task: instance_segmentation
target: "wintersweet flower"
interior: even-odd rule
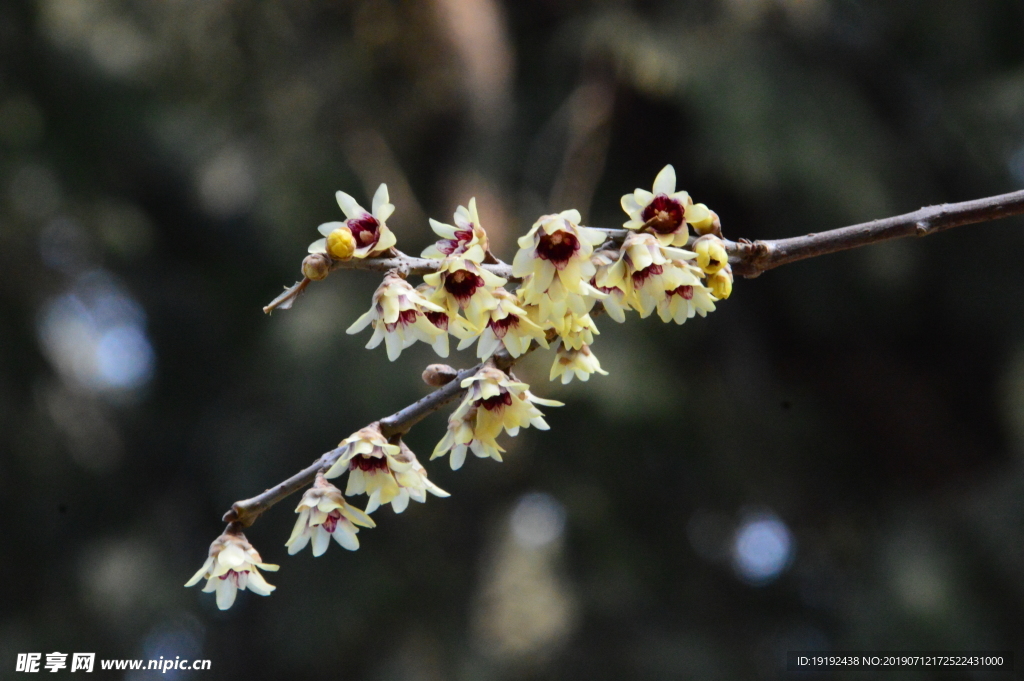
[[[560,319],[552,322],[553,328],[561,340],[563,346],[577,351],[586,345],[593,344],[595,335],[600,333],[589,314],[578,315],[570,310]]]
[[[524,281],[517,293],[524,304],[539,306],[542,319],[560,318],[567,307],[581,314],[586,312],[587,302],[584,298],[604,299],[604,294],[589,284],[596,270],[590,260],[594,246],[604,242],[604,232],[579,225],[581,218],[577,210],[568,210],[561,213],[541,216],[529,232],[517,241],[520,248],[513,261],[512,272],[514,276],[523,277]]]
[[[551,367],[551,374],[547,377],[550,382],[561,376],[563,385],[569,383],[574,376],[582,381],[590,381],[590,374],[597,373],[607,377],[608,372],[601,368],[601,364],[597,359],[597,355],[590,351],[590,345],[583,345],[577,351],[562,345],[555,354],[555,360]]]
[[[312,539],[312,551],[314,556],[318,557],[325,553],[332,537],[345,549],[352,551],[359,549],[358,530],[357,525],[369,528],[375,527],[374,521],[362,511],[352,506],[345,501],[340,490],[325,479],[323,473],[318,473],[314,485],[305,492],[296,510],[299,515],[292,533],[286,544],[290,556],[299,553]]]
[[[461,309],[470,323],[479,329],[486,323],[488,309],[493,307],[496,303],[492,292],[504,286],[507,280],[497,276],[482,267],[478,263],[463,257],[451,257],[444,259],[436,272],[425,275],[422,279],[438,293],[430,298],[445,308],[450,316]]]
[[[506,451],[497,444],[496,439],[503,429],[511,436],[517,435],[520,428],[535,427],[542,430],[550,428],[535,405],[563,406],[561,402],[539,398],[530,393],[528,384],[514,380],[496,368],[485,366],[474,375],[462,381],[460,386],[468,390],[465,398],[449,419],[447,433],[436,447],[431,457],[432,460],[451,451],[450,465],[453,470],[460,468],[465,461],[467,450],[482,458],[490,457],[501,462],[500,453]]]
[[[387,186],[382,183],[374,195],[372,201],[372,211],[368,212],[357,203],[353,197],[342,191],[336,192],[336,200],[347,218],[346,222],[329,222],[319,226],[318,230],[325,238],[313,242],[307,250],[311,253],[329,253],[329,247],[339,248],[348,240],[343,233],[332,237],[337,230],[349,231],[354,240],[354,249],[349,257],[364,258],[382,253],[393,247],[397,241],[394,235],[388,228],[385,221],[391,216],[395,208],[390,202]]]
[[[472,325],[455,310],[446,309],[442,313],[431,310],[425,310],[424,315],[436,328],[444,333],[436,337],[433,344],[436,353],[443,357],[447,357],[449,352],[448,333],[463,341],[468,339],[470,343],[480,335],[480,329]],[[441,292],[423,282],[414,289],[427,300],[444,308],[447,302],[446,296]]]
[[[727,266],[720,270],[714,274],[709,276],[707,281],[713,295],[720,300],[726,299],[731,295],[733,284],[733,275],[731,266]]]
[[[658,316],[666,323],[670,321],[681,324],[698,314],[702,317],[716,309],[712,295],[712,290],[701,284],[698,279],[697,283],[682,284],[673,289],[666,291],[664,295],[657,303]]]
[[[204,579],[208,580],[202,591],[206,593],[215,592],[217,605],[220,610],[228,610],[235,600],[238,590],[249,590],[263,596],[269,595],[276,587],[267,583],[257,568],[269,571],[277,571],[280,566],[263,563],[260,556],[241,532],[235,533],[229,531],[224,533],[211,544],[206,562],[184,586],[189,587]]]
[[[480,223],[475,198],[470,199],[468,207],[459,206],[454,215],[454,226],[430,219],[429,223],[434,232],[442,238],[422,252],[421,257],[439,259],[451,256],[460,256],[478,263],[485,259],[488,248],[488,237]]]
[[[697,257],[694,252],[664,246],[651,234],[635,232],[627,235],[621,247],[619,259],[602,272],[602,276],[596,277],[596,285],[603,287],[614,287],[625,291],[625,300],[644,317],[650,316],[659,301],[665,297],[665,292],[686,284],[699,284],[699,278],[672,261],[681,262]]]
[[[709,234],[696,239],[692,247],[696,255],[696,262],[706,275],[712,275],[728,265],[728,254],[722,241],[716,236]]]
[[[535,340],[544,348],[548,347],[545,331],[530,319],[526,310],[520,306],[516,295],[501,288],[492,291],[494,306],[488,310],[484,329],[480,335],[477,350],[478,358],[485,359],[494,353],[502,344],[513,358],[519,357],[529,349],[531,342]],[[458,349],[463,349],[472,344],[474,338],[467,338],[460,343]]]
[[[711,213],[704,204],[694,204],[686,191],[676,192],[676,174],[672,165],[666,165],[656,176],[653,186],[653,192],[638,188],[631,194],[624,195],[621,200],[621,206],[630,218],[623,226],[630,230],[638,230],[647,227],[656,235],[660,243],[665,246],[685,246],[689,237],[687,223],[699,224],[703,229],[713,221]]]
[[[432,345],[439,356],[448,357],[447,332],[426,318],[428,313],[446,313],[444,308],[428,300],[396,273],[389,272],[373,295],[373,303],[370,309],[355,321],[347,330],[348,335],[357,333],[369,325],[375,330],[365,348],[372,349],[385,340],[389,360],[394,361],[403,350],[419,340]]]
[[[443,498],[451,495],[427,480],[427,474],[411,450],[402,441],[397,445],[389,443],[380,431],[379,425],[375,424],[362,429],[340,443],[341,455],[324,477],[329,478],[338,477],[347,470],[349,474],[345,495],[350,496],[366,493],[369,498],[365,513],[372,513],[380,506],[390,503],[395,513],[402,513],[407,507],[410,499],[423,503],[426,499],[426,491]]]
[[[607,296],[601,301],[607,314],[615,321],[621,323],[625,322],[625,312],[629,307],[627,290],[617,285],[609,285],[607,274],[608,269],[616,262],[618,254],[614,251],[602,250],[595,253],[591,259],[596,268],[596,272],[590,283]],[[591,298],[587,311],[589,313],[597,301]],[[625,280],[619,283],[631,289]],[[596,283],[603,280],[607,285],[601,286]]]

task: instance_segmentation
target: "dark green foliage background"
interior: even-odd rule
[[[612,375],[566,389],[545,382],[550,355],[532,358],[520,369],[537,394],[568,402],[546,411],[553,430],[511,439],[505,464],[473,459],[454,474],[443,460],[427,465],[433,480],[453,494],[395,516],[385,508],[358,552],[288,558],[283,546],[294,518],[291,498],[247,532],[265,560],[283,565],[270,599],[243,593],[227,614],[184,582],[198,568],[229,504],[285,478],[354,430],[426,394],[418,375],[433,355],[417,346],[393,363],[343,331],[367,306],[378,275],[337,272],[288,310],[265,317],[260,308],[292,280],[318,223],[341,218],[332,193],[341,188],[366,201],[380,180],[391,184],[399,247],[415,253],[431,241],[425,215],[444,220],[474,193],[504,257],[540,212],[578,207],[589,225],[621,224],[619,198],[673,162],[681,186],[717,211],[730,238],[780,238],[1024,187],[1024,8],[1013,0],[646,0],[254,2],[10,0],[0,4],[0,224],[0,677],[11,678],[16,652],[92,651],[102,658],[143,656],[159,631],[186,632],[214,669],[195,678],[544,679],[781,678],[787,649],[1015,650],[1024,665],[1024,225],[1020,217],[795,264],[737,284],[718,312],[680,327],[632,318],[622,328],[604,318],[595,351]],[[36,333],[42,308],[97,266],[108,272],[145,307],[157,373],[135,400],[113,400],[76,387],[47,359]],[[536,490],[553,495],[567,510],[565,535],[545,564],[574,613],[563,637],[537,650],[501,657],[479,623],[503,614],[483,599],[510,510],[522,493]],[[694,549],[703,519],[716,519],[726,541],[735,523],[757,508],[775,512],[794,532],[794,563],[777,581],[757,588]],[[443,416],[433,416],[408,437],[424,462],[444,430]],[[923,671],[884,678],[968,678],[967,673]],[[55,246],[69,259],[55,269],[41,255]],[[61,218],[79,226],[71,233],[50,228]],[[24,188],[42,171],[51,185]],[[109,205],[133,218],[111,222]]]

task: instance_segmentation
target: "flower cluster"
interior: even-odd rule
[[[718,215],[677,188],[675,169],[669,164],[657,174],[651,190],[638,189],[620,199],[626,215],[625,233],[582,226],[581,214],[574,209],[540,217],[518,241],[519,248],[509,268],[493,256],[473,198],[454,212],[454,225],[429,220],[439,240],[421,253],[436,263],[417,287],[407,281],[410,264],[427,269],[395,249],[396,239],[385,223],[395,209],[384,184],[375,192],[369,212],[343,191],[335,196],[347,220],[320,225],[321,238],[310,245],[302,270],[307,279],[286,295],[288,305],[309,281],[320,281],[342,260],[388,257],[405,264],[388,272],[373,295],[371,307],[348,328],[350,335],[371,327],[368,349],[384,343],[392,361],[417,340],[429,344],[442,357],[449,356],[449,333],[457,338],[459,351],[477,343],[476,356],[485,362],[457,385],[464,393],[430,459],[448,455],[452,470],[461,468],[468,453],[501,461],[500,435],[516,436],[522,428],[549,429],[539,406],[561,406],[560,402],[537,397],[505,368],[535,346],[556,348],[548,379],[588,381],[592,374],[606,374],[592,348],[599,331],[593,318],[602,311],[621,324],[629,311],[681,324],[697,315],[704,316],[732,294],[733,277]],[[378,422],[353,433],[324,459],[324,465],[296,508],[297,520],[286,546],[291,555],[311,544],[314,557],[324,554],[332,539],[348,550],[359,549],[358,529],[376,527],[369,515],[385,504],[401,514],[413,500],[423,503],[429,493],[442,498],[450,495],[429,480],[426,471],[400,436],[386,437]],[[273,590],[256,569],[276,570],[278,566],[265,563],[234,525],[212,544],[208,560],[186,586],[208,579],[203,591],[215,591],[219,608],[229,608],[240,588],[266,595]],[[449,366],[434,365],[423,376],[431,385],[442,386],[459,374]],[[357,509],[344,498],[367,495],[365,511]],[[348,475],[344,493],[327,480]]]
[[[366,493],[369,498],[365,513],[373,513],[380,505],[391,504],[395,513],[402,513],[407,507],[410,499],[423,503],[426,499],[426,491],[443,498],[450,495],[428,480],[426,472],[413,453],[404,443],[392,444],[382,435],[378,424],[366,427],[342,441],[339,445],[340,456],[326,474],[326,478],[339,477],[347,471],[349,476],[345,495],[350,496]]]
[[[431,460],[451,452],[450,465],[453,470],[460,468],[465,461],[467,450],[482,458],[490,457],[501,462],[500,453],[505,451],[494,439],[504,430],[511,436],[516,436],[521,428],[535,427],[544,431],[549,428],[540,411],[533,405],[562,406],[560,402],[539,398],[531,394],[527,384],[510,378],[501,370],[485,365],[475,375],[464,380],[460,386],[467,390],[464,399],[449,419],[447,433],[434,450]]]

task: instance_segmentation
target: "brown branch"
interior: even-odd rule
[[[734,273],[751,278],[776,267],[805,259],[899,238],[925,236],[959,226],[995,220],[1024,213],[1024,190],[965,202],[927,207],[906,214],[802,236],[772,240],[746,241],[725,241]],[[407,274],[421,275],[436,272],[441,260],[411,257],[396,251],[393,256],[332,262],[331,269],[362,269],[382,272],[397,269]],[[288,289],[263,309],[268,313],[275,309],[288,309],[310,282],[305,279]],[[498,261],[481,265],[496,275],[515,282],[510,265]],[[608,241],[621,242],[628,230],[591,227],[605,233]]]
[[[318,471],[325,470],[334,464],[342,453],[340,447],[325,453],[304,469],[282,482],[251,498],[235,502],[229,511],[224,514],[222,521],[248,527],[265,511],[288,496],[312,483]],[[482,363],[460,372],[452,381],[430,393],[416,402],[379,421],[381,431],[384,436],[390,438],[403,435],[425,417],[462,396],[465,391],[461,386],[462,381],[476,374],[486,363]],[[502,370],[509,370],[516,360],[501,348],[489,361]],[[535,344],[527,352],[539,347]]]
[[[926,207],[907,214],[797,237],[773,240],[725,242],[734,273],[750,278],[787,263],[898,238],[928,235],[963,225],[989,221],[1024,213],[1024,191],[1010,193],[966,202]],[[332,465],[342,453],[336,448],[321,456],[309,466],[286,480],[252,498],[236,502],[224,516],[226,522],[247,528],[265,510],[312,482],[317,472]],[[483,364],[461,372],[449,383],[399,411],[379,421],[382,433],[388,438],[403,435],[423,418],[463,395],[461,381],[477,372]],[[396,268],[408,274],[421,275],[436,271],[441,261],[414,257],[396,252],[389,257],[333,261],[331,269],[363,269],[385,272]],[[305,278],[274,299],[264,310],[288,309],[311,281]],[[516,362],[502,349],[489,361],[506,371]],[[512,280],[510,265],[499,262],[482,266],[499,276]],[[593,228],[604,231],[609,241],[621,241],[628,231],[622,229]],[[592,314],[601,313],[598,306]]]
[[[807,235],[777,240],[726,242],[734,273],[750,278],[758,276],[763,272],[793,262],[898,238],[926,236],[959,226],[989,221],[1024,213],[1024,190],[955,204],[945,204],[923,208],[906,214]]]
[[[278,309],[285,310],[290,309],[297,298],[311,282],[310,278],[304,277],[303,279],[290,287],[285,287],[285,291],[279,295],[266,306],[262,309],[266,314],[270,314],[273,310]]]

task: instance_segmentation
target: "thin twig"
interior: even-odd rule
[[[417,275],[422,275],[436,272],[442,261],[438,260],[401,255],[396,257],[372,258],[354,258],[344,261],[333,261],[331,267],[332,271],[338,269],[359,269],[382,272],[386,272],[393,269],[404,269],[408,274]],[[480,265],[485,269],[502,278],[514,280],[511,273],[511,266],[502,262],[495,264],[486,264]]]
[[[734,273],[749,278],[758,276],[765,271],[793,262],[898,238],[926,236],[955,227],[994,220],[1024,213],[1024,190],[960,203],[925,207],[911,213],[801,236],[774,240],[736,241],[724,240]],[[409,274],[420,275],[436,272],[441,261],[398,254],[392,257],[356,259],[332,262],[331,269],[361,269],[384,272],[397,268]],[[276,309],[288,309],[309,282],[305,279],[289,289],[264,308],[265,313]],[[509,264],[499,261],[494,264],[482,264],[484,268],[501,277],[514,281]],[[621,242],[628,230],[592,227],[605,233],[608,241]]]
[[[1024,213],[1024,190],[965,202],[926,207],[910,213],[817,233],[783,239],[748,242],[726,242],[734,273],[750,278],[776,267],[809,258],[899,238],[925,236],[959,226],[989,221]]]
[[[1010,193],[966,202],[928,207],[902,215],[803,236],[773,240],[725,242],[734,273],[750,278],[784,264],[893,239],[914,236],[925,236],[958,226],[988,221],[1024,213],[1024,191]],[[331,466],[341,455],[340,449],[336,448],[324,454],[306,468],[257,496],[234,503],[223,521],[247,527],[265,510],[312,482],[317,472]],[[383,434],[388,438],[402,435],[426,416],[458,398],[465,392],[460,382],[476,373],[482,364],[461,372],[449,383],[379,422]],[[441,261],[398,254],[391,257],[359,259],[332,262],[332,269],[366,269],[374,271],[388,271],[398,268],[410,274],[421,275],[436,271]],[[310,281],[305,279],[288,289],[264,309],[287,309]],[[507,370],[516,362],[502,348],[491,361],[502,370]],[[500,262],[482,266],[503,278],[511,279],[511,266]],[[622,229],[594,228],[605,232],[609,241],[621,241],[628,231]]]
[[[335,463],[342,453],[340,447],[326,452],[309,466],[282,482],[251,498],[233,503],[231,508],[223,517],[224,522],[235,523],[247,528],[265,511],[288,496],[312,483],[318,471],[327,469]],[[422,419],[463,395],[466,389],[461,387],[461,382],[477,373],[485,364],[481,363],[459,372],[453,380],[430,393],[416,402],[379,421],[381,432],[387,438],[403,435]],[[499,368],[508,371],[518,358],[513,358],[502,348],[489,361]],[[534,344],[526,352],[531,352],[538,345]]]

